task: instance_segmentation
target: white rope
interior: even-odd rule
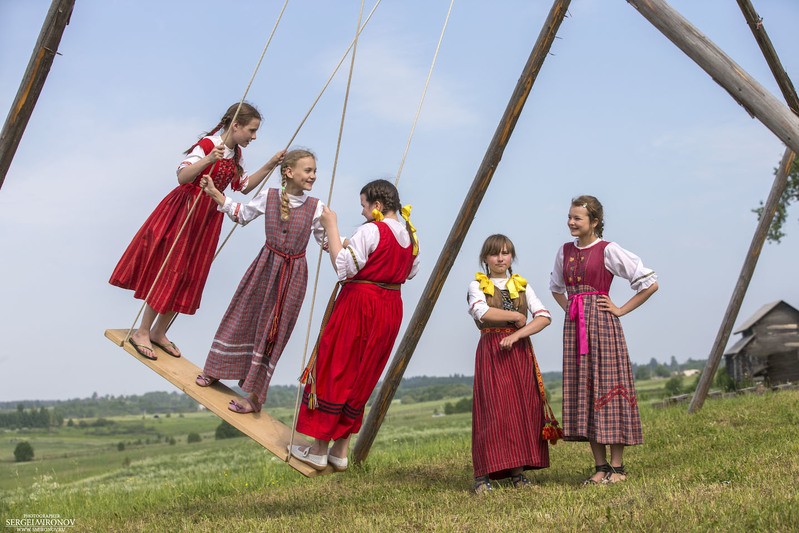
[[[289,148],[304,125],[313,110],[330,84],[352,48],[354,47],[358,37],[368,23],[377,8],[380,4],[382,0],[378,0],[356,34],[356,36],[347,48],[320,92],[303,118],[289,141],[285,146],[285,150]],[[214,259],[218,256],[224,246],[237,228],[239,224],[235,224],[231,229],[229,233],[217,250]],[[254,194],[256,195],[260,192],[271,174],[271,171],[264,179]]]
[[[434,68],[445,33],[455,0],[451,0],[447,15],[445,19],[430,68],[427,77],[426,81],[410,132],[408,139],[400,164],[394,183],[395,187],[397,186],[411,143],[414,133],[422,108]]]
[[[351,61],[346,88],[335,154],[331,175],[331,181],[328,194],[327,202],[328,208],[332,203],[332,197],[342,137],[355,62],[358,38],[362,29],[361,23],[363,12],[364,0],[362,0],[356,30],[356,35],[353,41]],[[312,294],[311,306],[306,334],[300,371],[302,373],[306,365],[308,347],[314,310],[323,253],[322,247],[320,249],[318,255],[315,279]],[[288,454],[286,459],[287,463],[291,456],[290,450],[293,445],[296,432],[296,423],[298,416],[303,383],[298,383],[295,405],[294,416]]]
[[[123,343],[129,339],[152,293],[186,226],[192,215],[199,200],[203,193],[202,191],[198,191],[198,195],[194,200],[188,213],[154,280],[137,314],[131,327],[126,335]],[[267,50],[278,27],[289,0],[286,0],[283,6],[272,31],[266,43],[247,86],[228,127],[226,127],[225,135],[223,139],[225,145],[229,137],[230,131],[237,118],[242,105],[245,100]],[[206,176],[211,174],[218,164],[218,159],[214,164],[212,168]],[[169,327],[174,319],[174,315],[167,328]]]

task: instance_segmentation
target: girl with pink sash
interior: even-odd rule
[[[583,483],[590,484],[606,482],[613,483],[626,480],[623,458],[624,446],[643,444],[642,429],[628,350],[619,318],[643,304],[658,288],[656,272],[645,267],[637,256],[615,244],[602,239],[604,225],[602,204],[594,197],[585,195],[574,199],[569,210],[568,227],[575,240],[567,243],[558,251],[550,281],[550,289],[555,299],[567,314],[563,334],[563,428],[565,440],[590,442],[596,472]],[[626,279],[636,294],[621,306],[616,306],[608,295],[614,275]],[[607,458],[608,445],[610,449],[610,462]]]

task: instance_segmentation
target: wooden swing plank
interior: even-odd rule
[[[322,471],[317,471],[309,465],[289,456],[287,448],[291,439],[291,429],[262,409],[261,413],[237,414],[228,409],[229,401],[242,398],[220,381],[209,387],[201,387],[195,383],[196,376],[201,373],[201,369],[184,357],[174,358],[159,348],[153,347],[159,359],[153,361],[140,356],[130,344],[124,341],[128,332],[124,329],[109,329],[104,332],[106,337],[130,354],[218,416],[250,437],[283,461],[287,461],[290,466],[307,477],[313,477],[322,474],[334,473],[331,465]],[[310,444],[300,435],[295,433],[294,444],[306,446]]]

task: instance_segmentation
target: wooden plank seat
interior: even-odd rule
[[[107,329],[105,336],[141,362],[169,381],[178,388],[218,416],[238,429],[305,476],[310,477],[334,472],[331,466],[320,472],[309,465],[289,456],[288,447],[291,437],[291,429],[262,409],[259,413],[237,414],[228,409],[229,401],[242,398],[220,381],[208,387],[201,387],[194,382],[201,370],[184,356],[177,358],[171,356],[158,347],[152,346],[159,359],[153,361],[140,356],[130,344],[124,341],[128,332],[124,329]],[[302,435],[295,433],[294,445],[309,445]]]

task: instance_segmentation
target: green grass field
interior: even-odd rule
[[[87,434],[88,429],[66,428],[48,433],[7,432],[0,434],[0,517],[5,521],[39,513],[75,519],[74,531],[482,531],[486,530],[725,531],[791,531],[799,529],[799,391],[787,391],[708,401],[700,413],[688,416],[685,405],[661,409],[641,405],[646,445],[628,449],[625,460],[632,475],[626,483],[608,486],[581,487],[580,482],[593,468],[587,443],[560,443],[551,448],[552,468],[528,474],[535,486],[518,491],[500,483],[493,493],[479,498],[471,493],[470,414],[433,417],[434,411],[443,412],[444,401],[393,406],[366,462],[344,473],[307,480],[247,438],[213,440],[218,418],[206,413],[156,418],[120,417],[108,433]],[[13,447],[21,439],[33,444],[37,459],[29,463],[13,463]],[[185,436],[191,431],[201,433],[203,442],[188,444]],[[273,413],[288,421],[290,411]],[[553,401],[559,403],[558,391],[552,390]]]

